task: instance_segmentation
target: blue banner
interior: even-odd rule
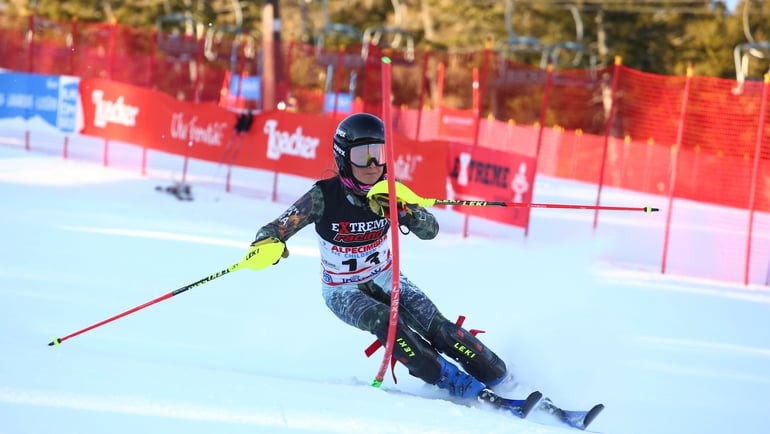
[[[333,93],[326,93],[324,100],[324,112],[328,112],[327,113],[335,111],[335,97],[336,95],[336,113],[351,113],[353,106],[353,96],[348,93],[341,93],[337,94]]]
[[[27,120],[38,117],[48,124],[64,133],[75,133],[78,129],[78,117],[80,112],[79,77],[32,74],[9,72],[2,72],[0,76],[0,118],[20,118]]]
[[[259,101],[261,98],[261,76],[251,76],[245,77],[242,81],[240,76],[234,74],[231,78],[229,91],[232,98],[238,97],[246,100]]]

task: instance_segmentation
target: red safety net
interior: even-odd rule
[[[216,32],[199,35],[182,32],[180,28],[140,29],[113,23],[57,22],[34,16],[23,17],[0,14],[0,67],[16,71],[107,79],[157,90],[186,102],[219,102],[223,95],[233,96],[225,77],[260,77],[275,84],[275,103],[281,102],[288,111],[327,115],[336,120],[352,111],[382,112],[380,57],[391,57],[393,122],[395,131],[417,141],[440,141],[485,148],[491,156],[500,151],[534,159],[537,173],[596,184],[649,193],[671,199],[673,212],[677,212],[674,200],[687,200],[720,205],[742,211],[725,225],[745,228],[748,212],[770,212],[770,147],[767,128],[766,84],[760,81],[736,81],[695,75],[665,76],[633,70],[619,63],[605,68],[573,69],[535,67],[513,61],[505,53],[490,49],[467,52],[393,50],[362,44],[316,46],[287,40],[274,47],[276,67],[272,72],[263,70],[265,46],[257,35]],[[713,250],[740,257],[741,241],[725,249],[717,245]],[[687,242],[672,235],[672,249]],[[252,109],[271,110],[260,101]]]

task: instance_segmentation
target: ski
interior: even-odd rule
[[[512,399],[500,397],[490,390],[483,390],[479,396],[479,400],[490,404],[499,409],[506,410],[520,418],[526,418],[529,413],[534,409],[542,397],[542,393],[538,391],[534,391],[524,399]]]
[[[604,408],[604,404],[597,404],[587,411],[577,410],[565,410],[556,405],[548,398],[544,398],[537,407],[537,411],[543,411],[553,415],[562,422],[574,428],[585,430],[591,423],[601,412]]]

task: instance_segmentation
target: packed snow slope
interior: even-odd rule
[[[572,430],[442,400],[443,393],[409,376],[403,367],[396,367],[397,385],[388,374],[381,390],[369,386],[382,360],[382,351],[368,360],[363,354],[373,337],[340,322],[323,304],[314,230],[307,228],[289,241],[290,257],[263,271],[237,271],[51,347],[46,344],[238,263],[259,226],[280,214],[313,180],[282,177],[278,202],[269,200],[273,175],[253,176],[251,194],[225,193],[221,183],[224,171],[214,165],[200,170],[208,179],[190,177],[195,201],[183,202],[154,189],[171,183],[179,162],[173,159],[168,172],[156,171],[142,178],[136,169],[106,168],[97,163],[68,160],[8,144],[0,146],[0,232],[0,434],[302,433],[484,433],[555,434]],[[515,394],[535,387],[566,408],[583,409],[602,401],[607,407],[589,430],[609,434],[758,434],[768,432],[770,404],[770,296],[766,287],[663,275],[652,267],[627,265],[623,251],[640,258],[649,244],[659,244],[663,217],[655,214],[604,214],[598,230],[592,230],[592,211],[536,209],[529,234],[472,218],[473,236],[462,237],[462,215],[449,210],[435,209],[443,231],[434,241],[401,238],[402,270],[434,299],[446,317],[467,316],[466,327],[485,330],[482,339],[505,359],[523,386]],[[534,201],[572,201],[587,186],[540,178]],[[605,202],[626,206],[665,205],[663,199],[609,192]],[[659,250],[649,249],[649,265],[659,262]]]

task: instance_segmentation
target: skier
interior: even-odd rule
[[[307,225],[314,224],[321,254],[322,292],[326,305],[338,318],[348,324],[373,334],[384,344],[388,334],[392,277],[392,258],[389,234],[390,220],[387,199],[368,201],[365,195],[376,182],[386,179],[387,169],[384,158],[386,140],[383,121],[372,114],[356,113],[339,122],[333,138],[333,150],[338,175],[318,181],[279,217],[258,230],[250,252],[259,255],[260,248],[275,243],[283,244],[282,257],[289,257],[284,242]],[[473,398],[499,405],[500,398],[489,389],[507,378],[507,367],[500,358],[471,333],[444,317],[426,294],[402,274],[400,278],[400,305],[393,357],[407,368],[410,374],[447,391],[452,397]],[[440,229],[435,217],[422,206],[400,203],[397,220],[403,233],[411,233],[424,240],[433,239]],[[462,366],[462,370],[447,358],[454,360]]]

